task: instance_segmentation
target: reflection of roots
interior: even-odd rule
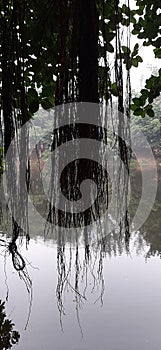
[[[11,253],[12,257],[13,267],[14,265],[15,270],[19,271],[23,271],[25,267],[25,265],[26,265],[24,260],[21,254],[18,252],[16,243],[12,241],[11,241],[8,248],[10,253]]]
[[[26,330],[30,317],[31,313],[32,301],[32,282],[27,270],[26,265],[26,263],[23,257],[18,250],[16,242],[19,236],[18,225],[16,227],[16,233],[15,235],[15,230],[13,230],[13,235],[12,239],[9,243],[2,239],[0,239],[0,245],[6,248],[5,257],[5,265],[6,263],[6,255],[8,251],[10,253],[12,257],[12,261],[14,269],[18,272],[19,276],[23,281],[24,282],[28,293],[29,293],[30,297],[29,307],[27,319],[25,327]],[[9,290],[7,282],[6,266],[4,269],[5,273],[5,282],[7,289],[7,294],[6,301],[8,298]]]
[[[94,258],[94,263],[92,260],[92,255],[90,251],[90,246],[88,243],[85,247],[85,253],[83,263],[81,264],[79,255],[79,251],[78,244],[76,244],[75,253],[75,259],[72,265],[72,249],[70,245],[69,258],[68,263],[66,258],[65,245],[59,246],[57,249],[57,263],[58,279],[56,291],[57,300],[58,308],[60,316],[60,322],[63,331],[62,320],[62,316],[65,315],[65,307],[63,301],[64,296],[65,292],[70,290],[74,295],[73,302],[75,302],[75,306],[77,317],[78,323],[81,331],[82,337],[83,335],[82,329],[80,324],[79,311],[83,304],[87,299],[87,289],[90,284],[88,282],[89,272],[93,280],[93,286],[89,288],[91,288],[91,293],[92,293],[101,286],[101,292],[97,299],[96,298],[95,304],[99,299],[103,304],[104,285],[103,272],[103,257],[102,253]],[[73,280],[72,267],[74,268],[74,278]],[[98,268],[96,271],[96,260],[98,264]],[[81,290],[81,286],[83,283],[83,290]]]
[[[113,253],[114,256],[119,255],[120,255],[124,252],[122,251],[126,251],[127,255],[129,253],[129,249],[130,237],[129,231],[123,236],[122,236],[120,231],[117,230],[119,229],[113,229],[112,231],[107,234],[103,235],[102,238],[99,239],[92,243],[92,247],[93,249],[96,253],[96,255],[98,251],[105,257],[107,254],[110,258],[111,257]]]

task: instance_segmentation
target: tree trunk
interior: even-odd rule
[[[12,69],[12,59],[10,49],[11,51],[11,44],[10,31],[8,30],[7,17],[8,12],[7,5],[7,1],[4,0],[3,5],[4,10],[5,14],[2,20],[3,27],[2,40],[2,102],[3,110],[4,132],[4,153],[6,154],[12,139],[14,135],[14,128],[12,114],[12,98],[11,100],[12,92],[12,82],[13,78]]]
[[[98,15],[96,7],[96,0],[81,0],[80,5],[80,12],[79,35],[79,46],[78,50],[79,54],[79,102],[93,102],[98,103]]]

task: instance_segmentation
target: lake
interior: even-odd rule
[[[57,248],[50,239],[45,241],[40,237],[31,240],[28,251],[22,246],[22,251],[28,262],[27,268],[32,280],[32,299],[31,312],[26,330],[24,330],[27,321],[29,309],[29,297],[24,284],[12,267],[11,259],[7,257],[6,266],[6,278],[3,269],[4,262],[1,256],[1,286],[0,291],[1,299],[5,300],[8,288],[8,300],[6,307],[8,317],[12,319],[16,329],[20,334],[20,340],[18,345],[13,346],[13,349],[30,350],[70,349],[74,350],[97,349],[123,350],[134,349],[160,349],[161,339],[160,327],[161,321],[161,281],[160,272],[161,262],[158,256],[146,258],[147,247],[146,242],[138,253],[135,239],[131,240],[129,256],[125,251],[120,254],[103,257],[103,264],[104,293],[101,300],[96,301],[100,296],[102,287],[101,282],[97,280],[98,286],[94,286],[94,279],[89,267],[83,279],[80,275],[80,290],[86,289],[86,300],[82,300],[78,308],[74,291],[68,286],[63,294],[64,314],[60,323],[56,292],[57,280]],[[83,246],[80,250],[80,265],[84,260],[84,251]],[[69,253],[69,247],[67,247],[67,256]],[[83,276],[83,270],[79,273]],[[75,279],[73,274],[71,280]],[[93,273],[97,274],[96,269]]]
[[[7,319],[11,319],[14,325],[12,329],[17,331],[20,336],[18,344],[12,346],[13,350],[96,350],[160,350],[161,342],[161,334],[160,330],[161,320],[161,230],[161,217],[160,213],[161,205],[161,196],[160,166],[158,161],[158,171],[159,183],[155,202],[150,215],[139,230],[132,232],[128,243],[117,232],[113,231],[101,240],[91,239],[90,244],[85,247],[81,233],[76,245],[72,237],[60,246],[55,237],[51,234],[44,236],[40,223],[34,221],[34,212],[33,219],[35,225],[31,233],[31,237],[27,250],[25,239],[20,240],[18,244],[19,251],[25,260],[27,275],[20,274],[14,269],[11,255],[3,244],[0,251],[0,274],[1,278],[0,291],[0,299],[5,302],[5,311]],[[135,165],[131,179],[133,185],[131,190],[133,194],[130,205],[131,215],[133,216],[141,195],[141,176],[140,169]],[[5,233],[1,234],[0,238],[7,242],[8,238]],[[147,167],[147,172],[151,171],[152,163],[151,167]]]

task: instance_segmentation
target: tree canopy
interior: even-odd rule
[[[24,1],[12,0],[1,2],[1,25],[0,34],[1,38],[2,76],[2,105],[5,115],[5,89],[8,88],[7,98],[11,100],[10,104],[12,108],[17,110],[17,119],[26,118],[24,109],[21,104],[26,104],[29,119],[37,111],[40,104],[45,110],[64,101],[68,102],[84,98],[81,94],[81,77],[88,72],[81,71],[81,61],[89,68],[88,55],[92,49],[96,62],[91,64],[93,71],[89,75],[97,77],[98,87],[98,99],[95,95],[95,100],[103,98],[110,99],[112,95],[116,96],[121,94],[120,84],[118,80],[119,70],[116,65],[123,62],[129,71],[132,66],[137,67],[142,60],[138,51],[140,47],[137,43],[131,51],[129,33],[136,35],[138,39],[143,39],[143,45],[153,47],[156,58],[160,58],[160,35],[161,17],[159,1],[136,1],[137,6],[135,10],[130,9],[128,1],[123,4],[119,0],[107,1],[83,1],[75,0],[67,1],[63,0],[45,1]],[[159,95],[161,87],[161,69],[156,77],[152,76],[147,80],[146,85],[138,99],[133,101],[132,109],[135,115],[146,115],[153,116],[152,105],[153,99]],[[111,68],[109,62],[109,54],[113,54],[115,74],[114,79],[111,79]],[[121,44],[121,35],[127,36],[127,46]],[[80,59],[81,44],[86,52]],[[95,46],[91,47],[92,35],[95,35]],[[84,38],[83,33],[84,27],[89,37]],[[84,18],[88,18],[88,27]],[[88,95],[89,86],[87,88],[85,94]],[[87,15],[81,16],[81,11]],[[124,28],[129,28],[126,32]]]

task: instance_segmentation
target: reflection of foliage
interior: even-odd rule
[[[14,325],[11,320],[7,319],[6,316],[4,309],[5,309],[5,303],[0,300],[0,350],[2,350],[11,349],[13,345],[18,343],[19,341],[20,336],[18,332],[13,330],[13,327]]]
[[[161,206],[160,202],[161,188],[161,184],[159,180],[156,198],[153,207],[149,216],[144,224],[141,228],[135,245],[138,251],[143,252],[144,250],[142,239],[144,239],[144,244],[149,247],[148,251],[147,256],[148,257],[155,255],[161,255],[161,235],[160,231],[161,223],[161,218],[160,214]],[[131,219],[134,217],[140,201],[142,193],[142,182],[141,171],[139,167],[139,163],[136,164],[135,160],[131,173],[131,196],[130,200],[129,209]],[[158,166],[158,174],[160,178],[160,170]],[[148,206],[148,202],[145,202],[145,205]],[[148,168],[147,171],[151,171]]]
[[[14,243],[14,241],[10,239],[9,234],[8,236],[4,235],[4,238],[1,238],[0,241],[0,246],[5,248],[4,251],[4,252],[5,259],[8,253],[11,255],[14,269],[18,272],[20,278],[25,284],[27,291],[29,294],[30,300],[29,307],[28,316],[25,328],[26,329],[28,324],[31,312],[32,300],[32,282],[28,273],[26,266],[26,262],[25,260],[19,251],[19,250],[16,243],[17,237]]]
[[[160,233],[161,221],[160,211],[161,209],[160,199],[161,183],[160,185],[159,183],[157,196],[152,210],[148,218],[141,229],[141,233],[145,234],[144,235],[144,238],[149,246],[150,244],[149,250],[147,254],[147,257],[150,257],[156,255],[160,255],[161,257],[161,231]]]

